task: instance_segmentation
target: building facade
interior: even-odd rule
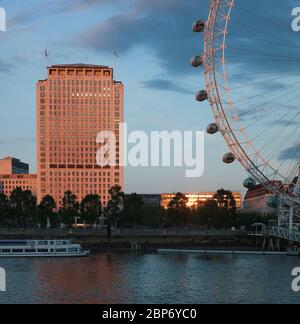
[[[269,207],[268,204],[270,198],[274,196],[274,194],[266,189],[266,187],[262,185],[258,185],[253,188],[249,189],[248,190],[244,200],[244,204],[243,211],[246,212],[255,212],[263,214],[267,214],[274,213],[274,209]]]
[[[145,206],[154,207],[159,207],[161,206],[161,202],[162,198],[160,194],[138,194],[143,200],[143,202]],[[131,196],[128,194],[125,195],[126,199],[127,199]]]
[[[142,194],[141,196],[143,200],[145,205],[147,206],[154,207],[160,207],[161,205],[162,198],[160,194]]]
[[[123,187],[123,169],[120,165],[120,155],[122,139],[119,134],[119,127],[123,120],[123,84],[114,80],[112,68],[98,65],[76,64],[72,65],[54,65],[48,68],[48,78],[37,82],[37,135],[38,201],[48,194],[54,197],[58,207],[65,192],[69,190],[76,194],[77,198],[81,200],[88,194],[97,194],[101,197],[102,203],[106,204],[110,198],[108,192],[111,187],[117,184]],[[97,136],[100,131],[114,132],[116,139],[116,166],[98,166],[96,157],[100,146],[96,142]]]
[[[21,188],[23,190],[30,190],[35,197],[37,194],[37,176],[34,174],[29,174],[29,165],[16,158],[12,157],[5,157],[4,159],[0,159],[0,192],[5,194],[6,196],[10,196],[13,190],[17,188]]]
[[[4,159],[0,159],[0,175],[20,174],[29,174],[29,165],[16,158],[12,157],[5,157]]]
[[[202,192],[198,193],[186,193],[184,194],[188,200],[187,205],[187,207],[192,208],[199,205],[199,204],[203,204],[207,201],[213,199],[216,193],[217,192]],[[174,198],[176,194],[175,193],[169,194],[171,193],[166,193],[161,195],[161,203],[162,207],[167,208],[168,208],[170,201]],[[242,194],[238,192],[233,192],[233,195],[236,202],[237,209],[241,209],[242,207]]]
[[[30,190],[35,197],[37,196],[37,175],[33,174],[12,174],[10,175],[0,175],[0,192],[5,194],[8,198],[10,196],[14,189],[20,188],[25,191],[26,190]]]

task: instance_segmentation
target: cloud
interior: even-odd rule
[[[12,70],[14,66],[14,64],[12,64],[2,59],[0,59],[0,73],[7,74],[5,73],[10,73]]]
[[[69,4],[65,6],[65,11],[78,11],[87,10],[93,7],[101,5],[115,5],[127,3],[134,3],[138,0],[91,0],[67,0],[67,2],[69,1]]]
[[[13,16],[8,19],[8,26],[10,26],[10,29],[23,29],[25,25],[31,24],[37,21],[44,21],[45,17],[49,17],[53,15],[59,15],[79,11],[83,11],[91,9],[96,6],[105,5],[112,5],[112,0],[49,0],[45,0],[35,6],[32,6],[30,11],[26,5],[25,9],[21,10]],[[113,0],[113,5],[126,2],[131,3],[137,0]]]
[[[298,143],[294,145],[289,147],[286,149],[280,152],[279,156],[279,160],[283,161],[290,160],[294,160],[298,159],[299,161],[300,153],[300,143]]]
[[[188,62],[192,56],[201,52],[202,39],[201,35],[194,35],[191,30],[192,23],[196,20],[207,16],[207,1],[191,0],[182,1],[166,0],[140,0],[127,11],[117,15],[114,15],[105,20],[98,23],[91,28],[76,36],[71,42],[75,46],[92,49],[104,53],[111,53],[112,49],[117,49],[121,53],[128,53],[134,49],[144,47],[151,51],[165,70],[173,75],[176,74],[187,74],[192,73]]]
[[[147,88],[155,90],[169,91],[186,94],[188,94],[190,95],[195,93],[185,87],[182,86],[171,80],[163,79],[161,79],[157,78],[159,79],[154,79],[142,82],[142,85],[146,88]]]
[[[17,139],[5,140],[0,140],[0,145],[3,145],[15,143],[31,143],[36,141],[36,138],[15,138]]]
[[[191,24],[198,19],[206,19],[208,11],[208,0],[188,0],[184,1],[174,0],[144,0],[134,1],[124,0],[129,7],[127,11],[122,10],[120,14],[111,16],[107,19],[96,24],[71,40],[71,44],[83,48],[88,48],[101,53],[110,54],[115,48],[121,53],[127,53],[137,48],[143,47],[155,55],[157,60],[167,73],[174,75],[187,75],[192,73],[188,66],[190,57],[203,51],[203,39],[201,35],[194,35],[191,31]],[[260,77],[264,78],[272,70],[279,72],[270,76],[274,78],[282,73],[287,74],[298,70],[299,60],[298,50],[299,50],[297,33],[291,32],[291,13],[292,5],[298,1],[293,0],[287,5],[274,4],[274,0],[264,0],[263,5],[260,0],[255,0],[251,3],[240,1],[232,11],[233,18],[229,25],[228,45],[226,49],[226,54],[228,61],[228,67],[240,71],[255,73],[263,71],[267,74]],[[254,87],[265,91],[284,90],[285,81],[278,80],[262,83]],[[229,73],[230,80],[236,82],[256,80],[256,75],[246,77],[242,75],[232,78]],[[89,0],[86,5],[104,3],[100,0]],[[265,10],[268,6],[272,8],[271,13]],[[257,9],[252,3],[256,3]]]
[[[19,63],[23,65],[26,60],[24,57],[12,57],[14,58],[0,59],[0,73],[5,74],[11,73],[18,65]]]

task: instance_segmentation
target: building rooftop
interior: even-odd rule
[[[258,184],[254,187],[249,189],[248,190],[246,194],[245,199],[246,200],[253,198],[259,197],[267,195],[272,195],[273,193],[266,188],[263,184]],[[282,183],[279,181],[275,181],[275,180],[271,182],[275,185],[279,185],[279,187]]]
[[[86,64],[82,63],[78,63],[76,64],[56,64],[49,67],[47,68],[109,68],[108,66],[100,65]]]

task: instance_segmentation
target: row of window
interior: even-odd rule
[[[3,183],[5,183],[7,186],[7,184],[18,185],[23,185],[21,184],[25,185],[27,182],[28,184],[28,181],[12,180],[4,180]],[[1,183],[3,181],[1,180],[0,180]]]
[[[50,171],[50,176],[88,176],[92,177],[105,176],[111,177],[111,173],[109,172],[101,172],[103,171],[95,172],[74,172],[76,171],[70,172],[52,171]],[[41,173],[42,176],[46,176],[46,173]],[[117,176],[120,174],[117,172],[116,171],[115,176]]]
[[[77,189],[84,189],[84,188],[88,190],[88,189],[93,190],[93,189],[98,190],[105,189],[109,190],[112,186],[113,183],[109,184],[98,185],[96,184],[89,185],[87,184],[83,185],[82,183],[81,187],[78,183],[75,187],[75,185],[71,183],[64,183],[64,187],[60,182],[59,184],[55,183],[56,184],[50,183],[50,190],[56,188],[64,188],[66,184],[68,184],[68,187],[73,191]],[[42,182],[42,188],[46,188]],[[117,180],[115,183],[119,183]],[[85,190],[84,192],[86,192]]]
[[[53,80],[49,79],[51,80],[48,81],[51,87],[52,84],[56,85],[57,84],[59,85],[64,84],[62,85],[70,84],[75,85],[73,84],[80,85],[78,84],[85,85],[83,84],[89,85],[87,84],[93,85],[97,85],[101,86],[102,85],[106,85],[111,86],[112,82],[107,80],[98,80],[100,81],[92,80]],[[45,90],[45,88],[46,87],[42,86],[40,87],[41,91]]]
[[[73,179],[69,178],[63,177],[65,178],[50,178],[50,182],[75,182],[82,183],[86,182],[87,183],[92,182],[99,183],[110,182],[111,180],[111,178],[71,178]]]
[[[80,252],[80,248],[67,248],[69,249],[63,248],[59,248],[55,249],[0,249],[0,253],[6,254],[17,253],[68,253],[73,253]]]

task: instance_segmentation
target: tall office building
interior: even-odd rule
[[[111,187],[117,184],[123,187],[123,169],[119,165],[122,140],[119,135],[119,125],[123,120],[123,84],[113,80],[113,69],[105,66],[80,64],[69,64],[65,65],[54,65],[48,68],[48,78],[37,82],[37,143],[38,165],[38,201],[48,193],[54,197],[59,206],[65,191],[72,190],[80,200],[88,194],[98,194],[105,205],[110,198],[108,192]],[[96,142],[97,134],[102,131],[110,131],[115,133],[117,141],[116,146],[116,158],[117,166],[110,166],[102,167],[97,164],[96,156],[99,146]]]

